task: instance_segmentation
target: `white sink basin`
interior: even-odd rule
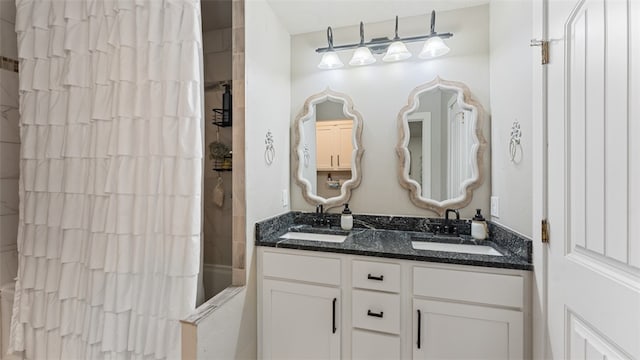
[[[346,235],[319,234],[314,233],[294,232],[288,232],[279,238],[281,239],[289,239],[304,240],[315,241],[336,243],[340,243],[344,242],[347,237]]]
[[[482,245],[453,244],[449,243],[429,242],[424,241],[412,241],[412,247],[417,250],[422,250],[441,251],[461,253],[477,254],[486,255],[499,256],[503,256],[502,254],[490,246]]]

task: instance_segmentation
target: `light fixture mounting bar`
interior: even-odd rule
[[[454,35],[451,33],[432,33],[432,34],[409,37],[401,38],[399,40],[406,43],[412,42],[416,42],[426,40],[432,37],[439,37],[443,39],[448,39]],[[388,45],[395,41],[398,41],[398,39],[378,38],[365,43],[364,42],[364,46],[370,47],[375,46],[373,47],[379,46]],[[339,45],[334,45],[331,49],[336,51],[343,50],[353,49],[357,48],[362,45],[359,43],[355,43],[351,44]],[[330,47],[324,47],[322,48],[317,48],[315,51],[318,53],[322,53],[330,50]]]

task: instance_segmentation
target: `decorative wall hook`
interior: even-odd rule
[[[522,132],[518,120],[515,120],[512,125],[510,137],[509,148],[509,153],[510,161],[517,164],[522,160],[523,154],[521,143]]]
[[[273,162],[275,158],[275,152],[274,141],[272,133],[270,130],[268,130],[265,137],[265,145],[266,147],[264,156],[266,161],[267,165],[271,165]]]

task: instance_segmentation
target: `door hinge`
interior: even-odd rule
[[[548,243],[549,241],[549,225],[548,220],[544,219],[541,222],[541,239],[542,243]]]
[[[545,40],[532,39],[530,43],[530,46],[540,46],[541,48],[541,64],[544,65],[549,63],[549,41]]]

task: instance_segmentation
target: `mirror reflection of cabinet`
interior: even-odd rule
[[[325,120],[316,122],[316,147],[317,171],[351,171],[351,157],[353,149],[352,140],[352,136],[353,120]]]

